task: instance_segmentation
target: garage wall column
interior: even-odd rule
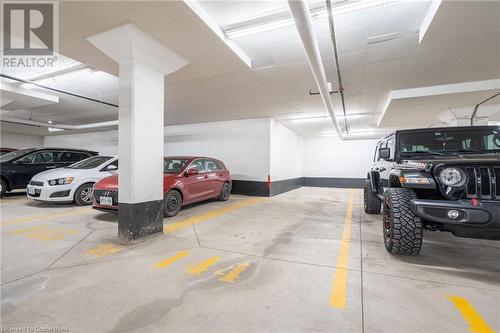
[[[118,132],[119,146],[119,206],[118,231],[120,240],[125,243],[163,230],[163,178],[164,124],[164,76],[184,66],[186,61],[133,25],[130,24],[90,37],[89,41],[119,64],[119,128]]]

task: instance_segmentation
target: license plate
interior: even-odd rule
[[[34,195],[36,194],[35,189],[34,187],[30,186],[28,186],[28,194],[30,195]]]
[[[99,202],[101,205],[105,205],[110,206],[112,205],[112,197],[107,197],[101,196],[99,200]]]

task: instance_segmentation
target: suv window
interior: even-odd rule
[[[18,162],[24,164],[37,164],[48,163],[52,163],[56,161],[57,152],[47,151],[42,151],[38,152],[35,152],[25,156],[17,161]]]
[[[76,162],[86,158],[90,157],[89,155],[82,153],[74,152],[70,152],[66,151],[60,153],[58,162],[66,163],[71,162]]]
[[[222,168],[219,162],[215,160],[211,159],[207,159],[206,162],[206,170],[209,171],[214,171],[221,170]]]

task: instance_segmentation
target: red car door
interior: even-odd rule
[[[187,169],[188,175],[183,181],[186,198],[185,199],[186,202],[191,202],[200,201],[205,199],[211,196],[213,190],[211,189],[208,172],[206,172],[204,159],[197,159],[190,164]],[[189,174],[189,169],[195,169],[199,172],[196,174]]]
[[[223,168],[218,161],[211,159],[206,159],[205,164],[208,176],[208,180],[210,184],[211,192],[211,197],[217,196],[221,193],[222,187],[225,181],[225,177]]]

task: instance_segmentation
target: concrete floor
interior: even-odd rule
[[[23,196],[12,195],[1,200],[1,303],[1,329],[16,327],[49,328],[61,332],[304,332],[500,332],[500,242],[460,239],[445,233],[426,233],[423,250],[420,257],[394,257],[385,252],[382,241],[380,216],[367,216],[362,211],[362,192],[357,190],[314,188],[306,187],[271,198],[255,198],[233,195],[229,202],[210,202],[185,208],[177,217],[165,220],[165,233],[128,247],[116,242],[117,229],[116,216],[71,205],[52,205],[33,202]]]

